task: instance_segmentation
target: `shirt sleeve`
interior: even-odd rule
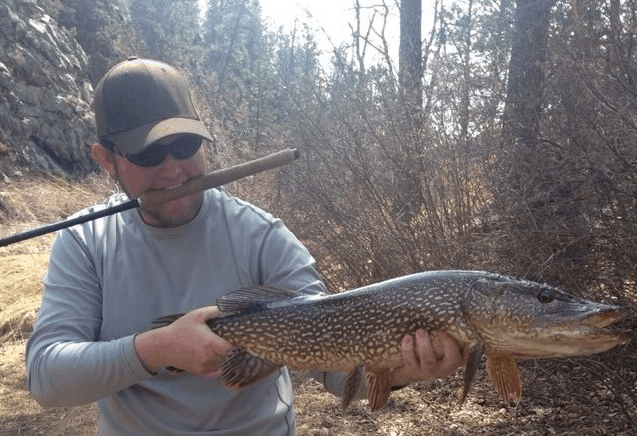
[[[134,334],[113,341],[99,342],[101,322],[101,291],[93,258],[78,233],[68,230],[59,232],[52,247],[49,266],[44,278],[44,295],[33,332],[27,343],[26,350],[27,385],[30,392],[41,406],[70,406],[86,404],[118,391],[151,376],[143,367],[138,358],[134,346]]]
[[[258,283],[264,285],[316,295],[326,293],[326,289],[315,267],[315,261],[308,251],[292,232],[286,228],[280,220],[275,220],[270,226],[264,238],[258,253]]]

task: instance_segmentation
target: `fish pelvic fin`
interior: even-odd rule
[[[343,409],[346,409],[351,403],[359,389],[363,379],[364,367],[361,363],[351,370],[345,378],[343,384],[343,395],[341,404]]]
[[[488,356],[486,364],[486,370],[496,390],[507,405],[509,407],[512,403],[515,405],[519,404],[522,396],[522,385],[521,378],[517,364],[512,356],[502,356],[496,357]]]
[[[221,381],[224,387],[234,389],[238,389],[252,384],[266,377],[279,369],[282,366],[269,360],[258,357],[252,354],[240,347],[234,347],[227,354],[222,364],[221,373]]]
[[[269,302],[291,299],[303,295],[297,292],[273,287],[259,286],[253,286],[251,287],[243,288],[229,292],[217,299],[216,304],[220,311],[225,315],[231,314],[233,315],[251,313],[265,309]]]
[[[471,347],[469,357],[464,372],[464,382],[463,391],[459,403],[460,407],[462,407],[466,400],[476,373],[481,363],[485,348],[485,343],[479,343]]]
[[[367,370],[365,376],[368,389],[368,397],[370,406],[372,411],[380,410],[384,407],[391,394],[390,372],[390,368],[384,368],[377,370]]]

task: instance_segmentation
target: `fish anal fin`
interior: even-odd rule
[[[270,302],[290,299],[304,295],[297,292],[273,287],[259,286],[253,286],[232,291],[222,296],[216,301],[216,305],[223,314],[238,314],[254,312],[265,308],[266,304]]]
[[[471,346],[469,357],[464,370],[464,382],[462,395],[459,404],[461,408],[465,402],[467,397],[472,383],[475,377],[475,375],[481,363],[485,348],[485,343],[478,343],[472,347]]]
[[[351,402],[355,397],[360,387],[363,377],[364,367],[360,364],[350,371],[344,380],[343,387],[342,408],[345,409],[349,406]]]
[[[222,364],[221,375],[221,382],[225,387],[237,389],[250,385],[266,377],[279,369],[282,366],[269,360],[258,357],[239,347],[234,347],[227,354]]]
[[[522,394],[522,385],[521,378],[517,364],[512,356],[497,356],[499,357],[488,356],[486,364],[486,370],[496,390],[509,407],[512,403],[519,404]]]
[[[368,369],[366,372],[366,380],[368,391],[368,397],[370,406],[373,411],[379,410],[383,408],[389,398],[391,393],[390,372],[389,367],[376,370]]]

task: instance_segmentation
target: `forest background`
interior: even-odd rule
[[[196,2],[130,0],[131,17],[144,51],[188,70],[217,141],[212,156],[222,167],[238,155],[246,158],[289,147],[299,147],[304,159],[277,173],[265,189],[263,183],[237,185],[234,192],[279,215],[310,249],[328,286],[335,292],[422,270],[449,269],[482,269],[554,284],[585,297],[634,307],[637,296],[637,9],[636,0],[438,0],[425,6],[434,14],[428,31],[421,35],[422,0],[381,1],[371,6],[352,1],[351,39],[332,48],[326,68],[326,52],[318,50],[315,37],[301,21],[291,34],[264,28],[257,0],[210,0],[204,20],[197,22]],[[385,29],[390,13],[400,13],[400,47],[398,59],[392,57]],[[626,376],[620,390],[635,397],[635,376]]]
[[[635,167],[637,162],[637,5],[634,0],[521,0],[434,2],[430,33],[421,35],[421,0],[404,0],[399,5],[380,2],[363,10],[358,0],[353,2],[350,40],[332,49],[328,68],[318,60],[327,56],[301,21],[291,34],[264,28],[257,0],[210,1],[204,19],[200,20],[196,1],[130,0],[130,14],[136,38],[121,39],[119,50],[162,59],[187,71],[196,89],[199,105],[216,140],[211,153],[217,164],[296,146],[304,153],[302,161],[278,173],[266,194],[253,186],[238,191],[281,216],[310,247],[328,284],[336,291],[416,271],[446,268],[485,269],[557,284],[581,294],[629,302],[635,299],[637,248]],[[400,54],[397,61],[390,55],[383,25],[397,6],[401,13]]]

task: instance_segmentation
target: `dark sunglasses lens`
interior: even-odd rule
[[[172,142],[171,146],[171,153],[176,159],[181,160],[188,158],[195,154],[201,146],[202,142],[202,138],[196,136],[190,135],[186,135],[179,138]]]
[[[164,146],[154,145],[141,152],[136,154],[126,156],[127,159],[134,164],[139,166],[150,167],[157,166],[163,162],[167,155],[167,153],[163,150],[159,150]]]
[[[180,137],[168,144],[153,144],[145,150],[136,154],[126,156],[129,161],[139,166],[151,167],[160,165],[170,153],[176,160],[183,160],[188,158],[195,154],[201,146],[202,142],[202,138],[192,135],[185,135]]]

